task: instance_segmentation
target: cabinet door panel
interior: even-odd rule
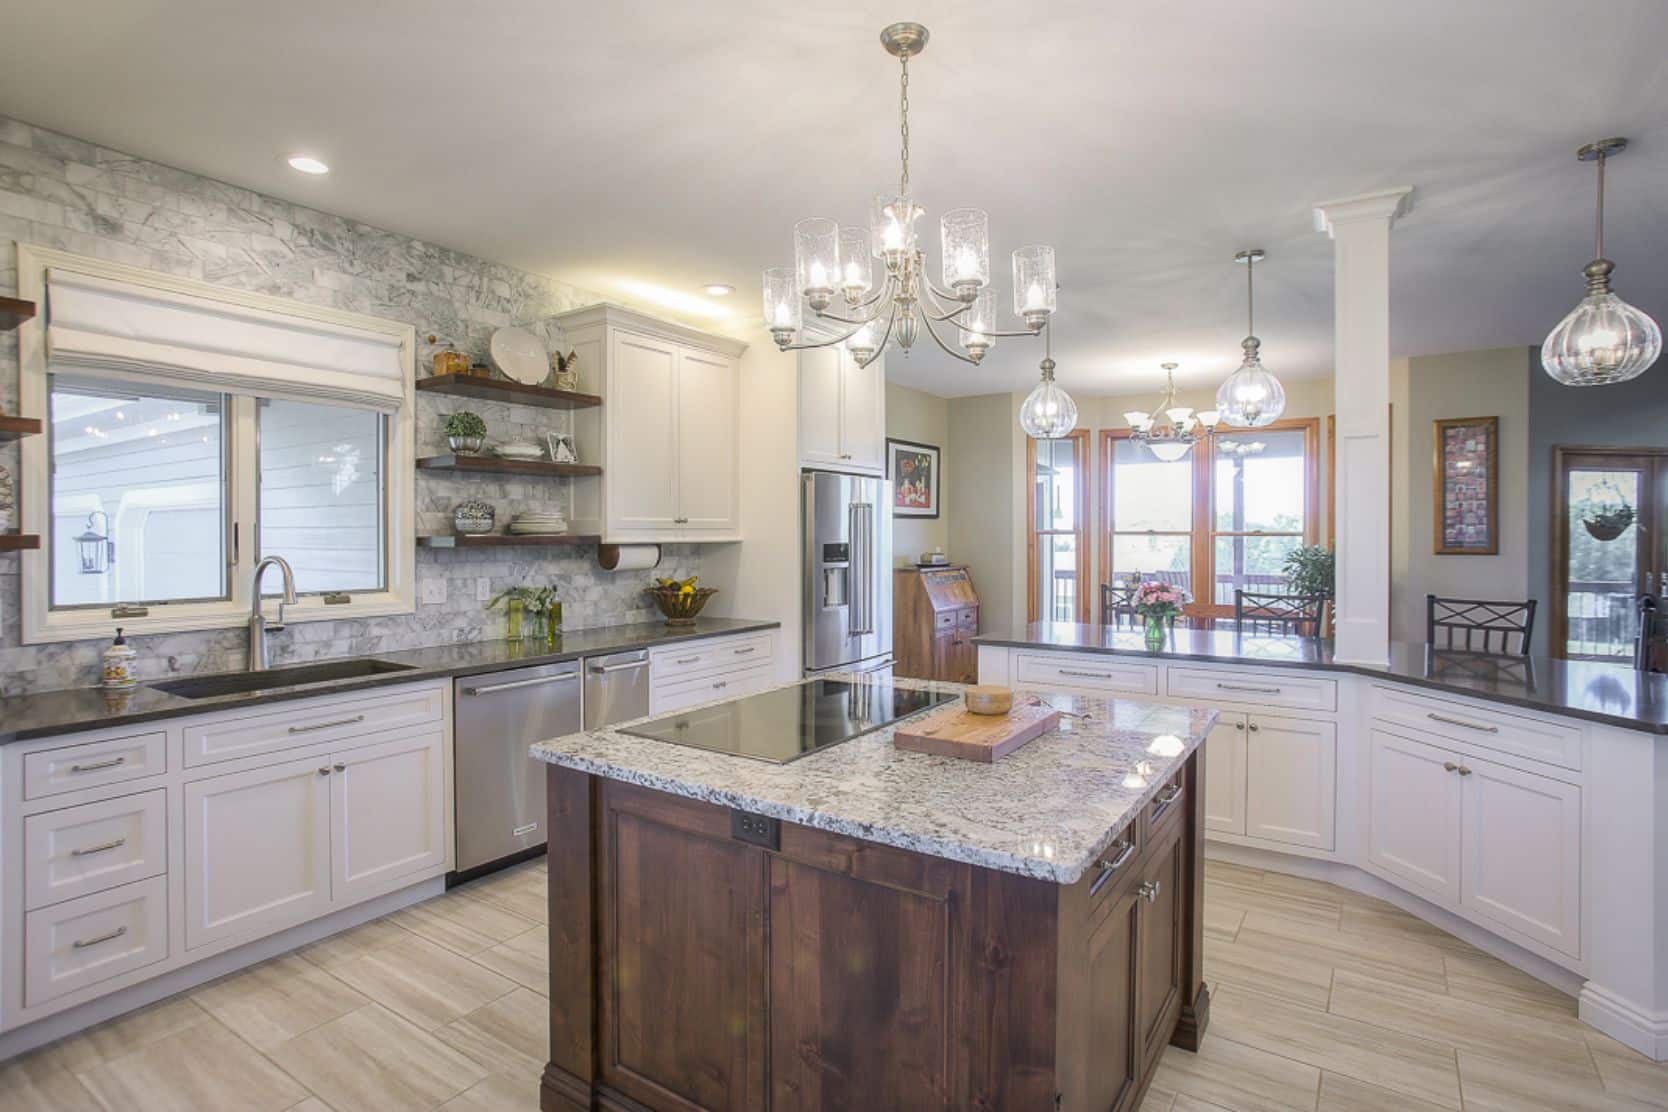
[[[609,437],[606,466],[614,521],[620,528],[665,531],[673,528],[678,515],[676,477],[678,423],[676,405],[678,350],[672,343],[618,331],[612,337],[612,362],[607,400],[613,427],[622,431]]]
[[[1466,757],[1461,764],[1471,772],[1461,778],[1464,792],[1460,902],[1463,906],[1568,954],[1580,955],[1580,874],[1581,848],[1580,789],[1573,784]]]
[[[1184,874],[1181,838],[1173,838],[1168,846],[1159,848],[1144,873],[1136,891],[1140,900],[1138,925],[1139,951],[1137,993],[1140,1041],[1143,1063],[1152,1061],[1167,1043],[1182,1002],[1182,949],[1184,924],[1181,917],[1181,899]]]
[[[350,903],[394,878],[440,867],[445,861],[445,816],[444,737],[436,732],[403,738],[337,755],[332,783],[332,898],[338,903]]]
[[[1090,997],[1087,1108],[1099,1110],[1124,1110],[1134,1095],[1139,1078],[1141,1053],[1137,992],[1139,963],[1138,928],[1140,899],[1131,885],[1118,899],[1090,937],[1087,973]]]
[[[330,769],[325,759],[319,757],[185,784],[186,949],[234,936],[264,934],[323,914],[330,906]]]
[[[1453,906],[1459,903],[1462,783],[1456,771],[1460,757],[1454,752],[1374,729],[1369,735],[1369,801],[1367,858],[1375,867]]]
[[[1246,720],[1242,715],[1224,714],[1207,738],[1205,750],[1206,771],[1205,826],[1207,830],[1238,835],[1246,834]]]
[[[1328,850],[1334,847],[1336,756],[1336,727],[1334,723],[1259,716],[1249,718],[1246,767],[1246,834],[1252,837]]]
[[[727,357],[686,349],[679,354],[677,398],[678,431],[677,435],[678,513],[686,530],[733,534],[739,527],[738,492],[738,430],[737,363]]]
[[[840,425],[842,416],[841,389],[842,352],[836,347],[800,351],[798,360],[800,381],[799,434],[801,464],[813,467],[838,467],[843,464]]]
[[[884,445],[885,437],[885,395],[884,358],[878,358],[866,367],[861,367],[842,347],[839,352],[842,381],[841,412],[841,450],[844,468],[882,475],[885,471]]]

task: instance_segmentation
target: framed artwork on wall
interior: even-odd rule
[[[938,519],[940,513],[941,456],[939,447],[888,438],[886,442],[887,454],[887,474],[893,485],[893,517]]]
[[[1498,417],[1443,419],[1434,422],[1433,504],[1433,552],[1442,555],[1498,555]]]

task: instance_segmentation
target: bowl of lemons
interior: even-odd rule
[[[683,580],[664,578],[657,579],[655,585],[646,589],[665,618],[668,626],[689,626],[695,624],[696,617],[712,595],[718,593],[716,588],[698,586],[698,576],[692,576]]]

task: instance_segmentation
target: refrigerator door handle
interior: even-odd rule
[[[849,632],[853,636],[874,634],[876,578],[874,540],[874,506],[870,503],[857,502],[850,505],[851,566],[854,580]]]

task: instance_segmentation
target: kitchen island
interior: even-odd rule
[[[549,764],[551,1057],[542,1080],[542,1106],[549,1112],[594,1108],[788,1108],[1123,1109],[1136,1107],[1165,1044],[1196,1049],[1209,1015],[1202,975],[1202,746],[1215,711],[1038,693],[1075,717],[993,765],[898,750],[885,726],[783,765],[631,735],[633,724],[539,743],[532,753]],[[851,676],[814,697],[856,703],[893,697],[885,683]],[[897,690],[953,693],[951,686],[897,680]],[[689,722],[710,707],[679,712]]]

